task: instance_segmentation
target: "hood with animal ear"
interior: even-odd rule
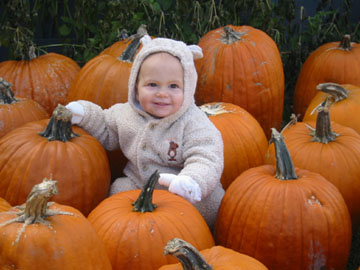
[[[158,38],[152,39],[146,34],[141,40],[143,47],[136,56],[131,69],[128,86],[128,101],[133,108],[145,117],[150,116],[141,107],[136,98],[136,93],[135,89],[138,75],[142,63],[146,57],[152,54],[160,52],[166,52],[178,58],[179,59],[184,71],[184,100],[180,109],[175,113],[167,117],[175,120],[181,116],[189,107],[190,105],[194,103],[194,97],[197,81],[197,74],[194,63],[194,59],[200,58],[203,56],[201,48],[196,45],[187,45],[183,42],[165,38]]]

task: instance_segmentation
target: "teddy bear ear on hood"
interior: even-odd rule
[[[200,47],[197,45],[188,45],[187,47],[189,48],[193,55],[194,60],[199,59],[203,57],[203,53],[201,47]]]

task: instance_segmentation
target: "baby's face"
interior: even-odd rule
[[[138,76],[136,87],[136,97],[143,109],[150,114],[156,117],[161,118],[166,117],[178,111],[182,104],[184,99],[183,87],[184,83],[183,79],[184,75],[183,69],[179,59],[167,53],[157,53],[147,57],[142,64]]]

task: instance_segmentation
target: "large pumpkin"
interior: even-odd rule
[[[338,188],[346,202],[352,219],[354,230],[360,225],[360,196],[360,135],[353,129],[330,121],[331,111],[329,108],[332,103],[331,97],[327,97],[317,109],[318,113],[316,122],[299,122],[284,129],[282,133],[289,150],[292,156],[295,166],[308,170],[319,173]],[[267,164],[274,164],[275,149],[271,145],[265,161]]]
[[[215,246],[208,249],[201,250],[200,252],[190,244],[181,239],[174,238],[167,243],[164,249],[164,254],[175,256],[181,263],[162,266],[159,270],[194,270],[192,269],[201,270],[267,270],[267,268],[259,261],[249,256],[237,252],[231,249],[225,248],[221,246]]]
[[[104,246],[89,222],[79,211],[74,208],[56,203],[48,202],[52,195],[57,193],[56,181],[49,179],[44,179],[42,183],[35,185],[28,196],[25,206],[15,207],[6,212],[0,212],[0,269],[18,269],[35,270],[42,269],[63,270],[67,269],[90,270],[111,270],[111,265]]]
[[[114,44],[115,48],[111,51],[111,46],[85,64],[77,76],[69,91],[67,98],[67,102],[79,100],[87,100],[96,103],[104,109],[108,108],[117,103],[122,103],[127,102],[128,92],[128,81],[133,61],[141,46],[140,39],[148,32],[139,30],[141,34],[136,34],[122,41],[116,42],[122,44],[119,47]]]
[[[345,84],[341,85],[333,83],[322,83],[317,86],[318,92],[315,96],[311,101],[305,113],[303,120],[305,122],[312,121],[316,121],[317,115],[314,110],[318,105],[322,103],[327,96],[333,96],[335,103],[332,105],[330,114],[331,116],[331,120],[337,123],[354,129],[360,134],[360,120],[358,116],[360,111],[360,86]]]
[[[205,34],[200,40],[198,44],[203,50],[204,57],[195,61],[198,77],[197,90],[195,94],[196,103],[199,105],[212,102],[220,102],[231,103],[240,106],[254,116],[263,128],[269,139],[270,135],[270,127],[280,128],[282,121],[284,94],[284,74],[282,62],[278,48],[275,42],[264,32],[258,29],[248,26],[238,26],[228,25],[211,31]]]
[[[137,30],[137,33],[132,35],[129,38],[127,35],[126,30],[122,31],[122,34],[124,34],[119,41],[114,42],[113,44],[101,51],[99,55],[108,54],[106,55],[111,55],[115,57],[119,57],[126,49],[132,42],[134,39],[138,39],[143,37],[144,35],[148,34],[146,29],[146,25],[142,24],[141,24]],[[142,44],[136,42],[136,43],[133,44],[136,51],[142,47]]]
[[[293,101],[294,105],[294,110],[296,114],[300,114],[300,119],[302,119],[308,106],[312,99],[317,94],[316,86],[321,83],[331,82],[341,84],[349,84],[360,85],[360,44],[351,41],[349,35],[344,35],[342,40],[337,42],[329,42],[322,45],[312,52],[304,63],[298,76],[294,93],[294,97]]]
[[[265,165],[250,169],[241,174],[228,188],[221,203],[215,228],[215,240],[217,244],[251,256],[258,260],[270,269],[283,270],[334,269],[345,269],[349,254],[352,234],[350,216],[344,200],[338,189],[320,174],[299,168],[295,169],[281,134],[274,130],[272,140],[275,144],[276,156],[276,166],[270,165]]]
[[[211,247],[215,244],[212,235],[204,219],[194,206],[183,198],[165,190],[153,190],[159,177],[157,170],[152,175],[149,180],[142,190],[133,190],[121,192],[111,196],[103,201],[89,214],[88,218],[105,245],[114,270],[123,270],[127,269],[138,270],[144,269],[148,270],[157,269],[163,265],[176,262],[174,258],[163,256],[162,252],[163,248],[170,239],[177,237],[185,240],[200,250]]]
[[[48,53],[37,57],[22,61],[13,60],[5,61],[0,63],[0,77],[7,81],[13,85],[13,90],[16,96],[32,99],[38,103],[50,114],[51,114],[58,104],[64,104],[70,87],[77,74],[80,70],[80,66],[72,59],[63,55],[55,53]]]
[[[39,179],[52,176],[58,180],[60,194],[54,196],[54,200],[59,203],[69,205],[76,208],[86,215],[107,196],[110,183],[110,172],[108,160],[104,149],[98,140],[79,127],[70,125],[71,113],[63,105],[58,105],[51,118],[28,123],[11,131],[0,139],[0,196],[7,200],[12,206],[24,203],[29,192]]]
[[[208,103],[199,107],[209,116],[209,118],[212,122],[221,133],[224,145],[224,170],[222,174],[221,181],[223,188],[226,190],[233,180],[244,171],[250,168],[259,166],[264,164],[264,157],[268,147],[268,142],[264,132],[260,125],[252,115],[242,108],[234,104],[221,102],[217,103]]]
[[[4,136],[8,132],[28,122],[34,121],[42,119],[48,118],[48,114],[43,107],[36,102],[30,99],[25,98],[21,98],[15,97],[13,92],[9,83],[0,78],[0,138]]]

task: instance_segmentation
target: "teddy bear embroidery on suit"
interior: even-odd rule
[[[170,143],[168,153],[169,159],[167,160],[172,161],[176,161],[176,157],[175,159],[177,153],[176,153],[178,146],[179,148],[178,144],[173,141],[171,141],[170,140],[169,145]]]

